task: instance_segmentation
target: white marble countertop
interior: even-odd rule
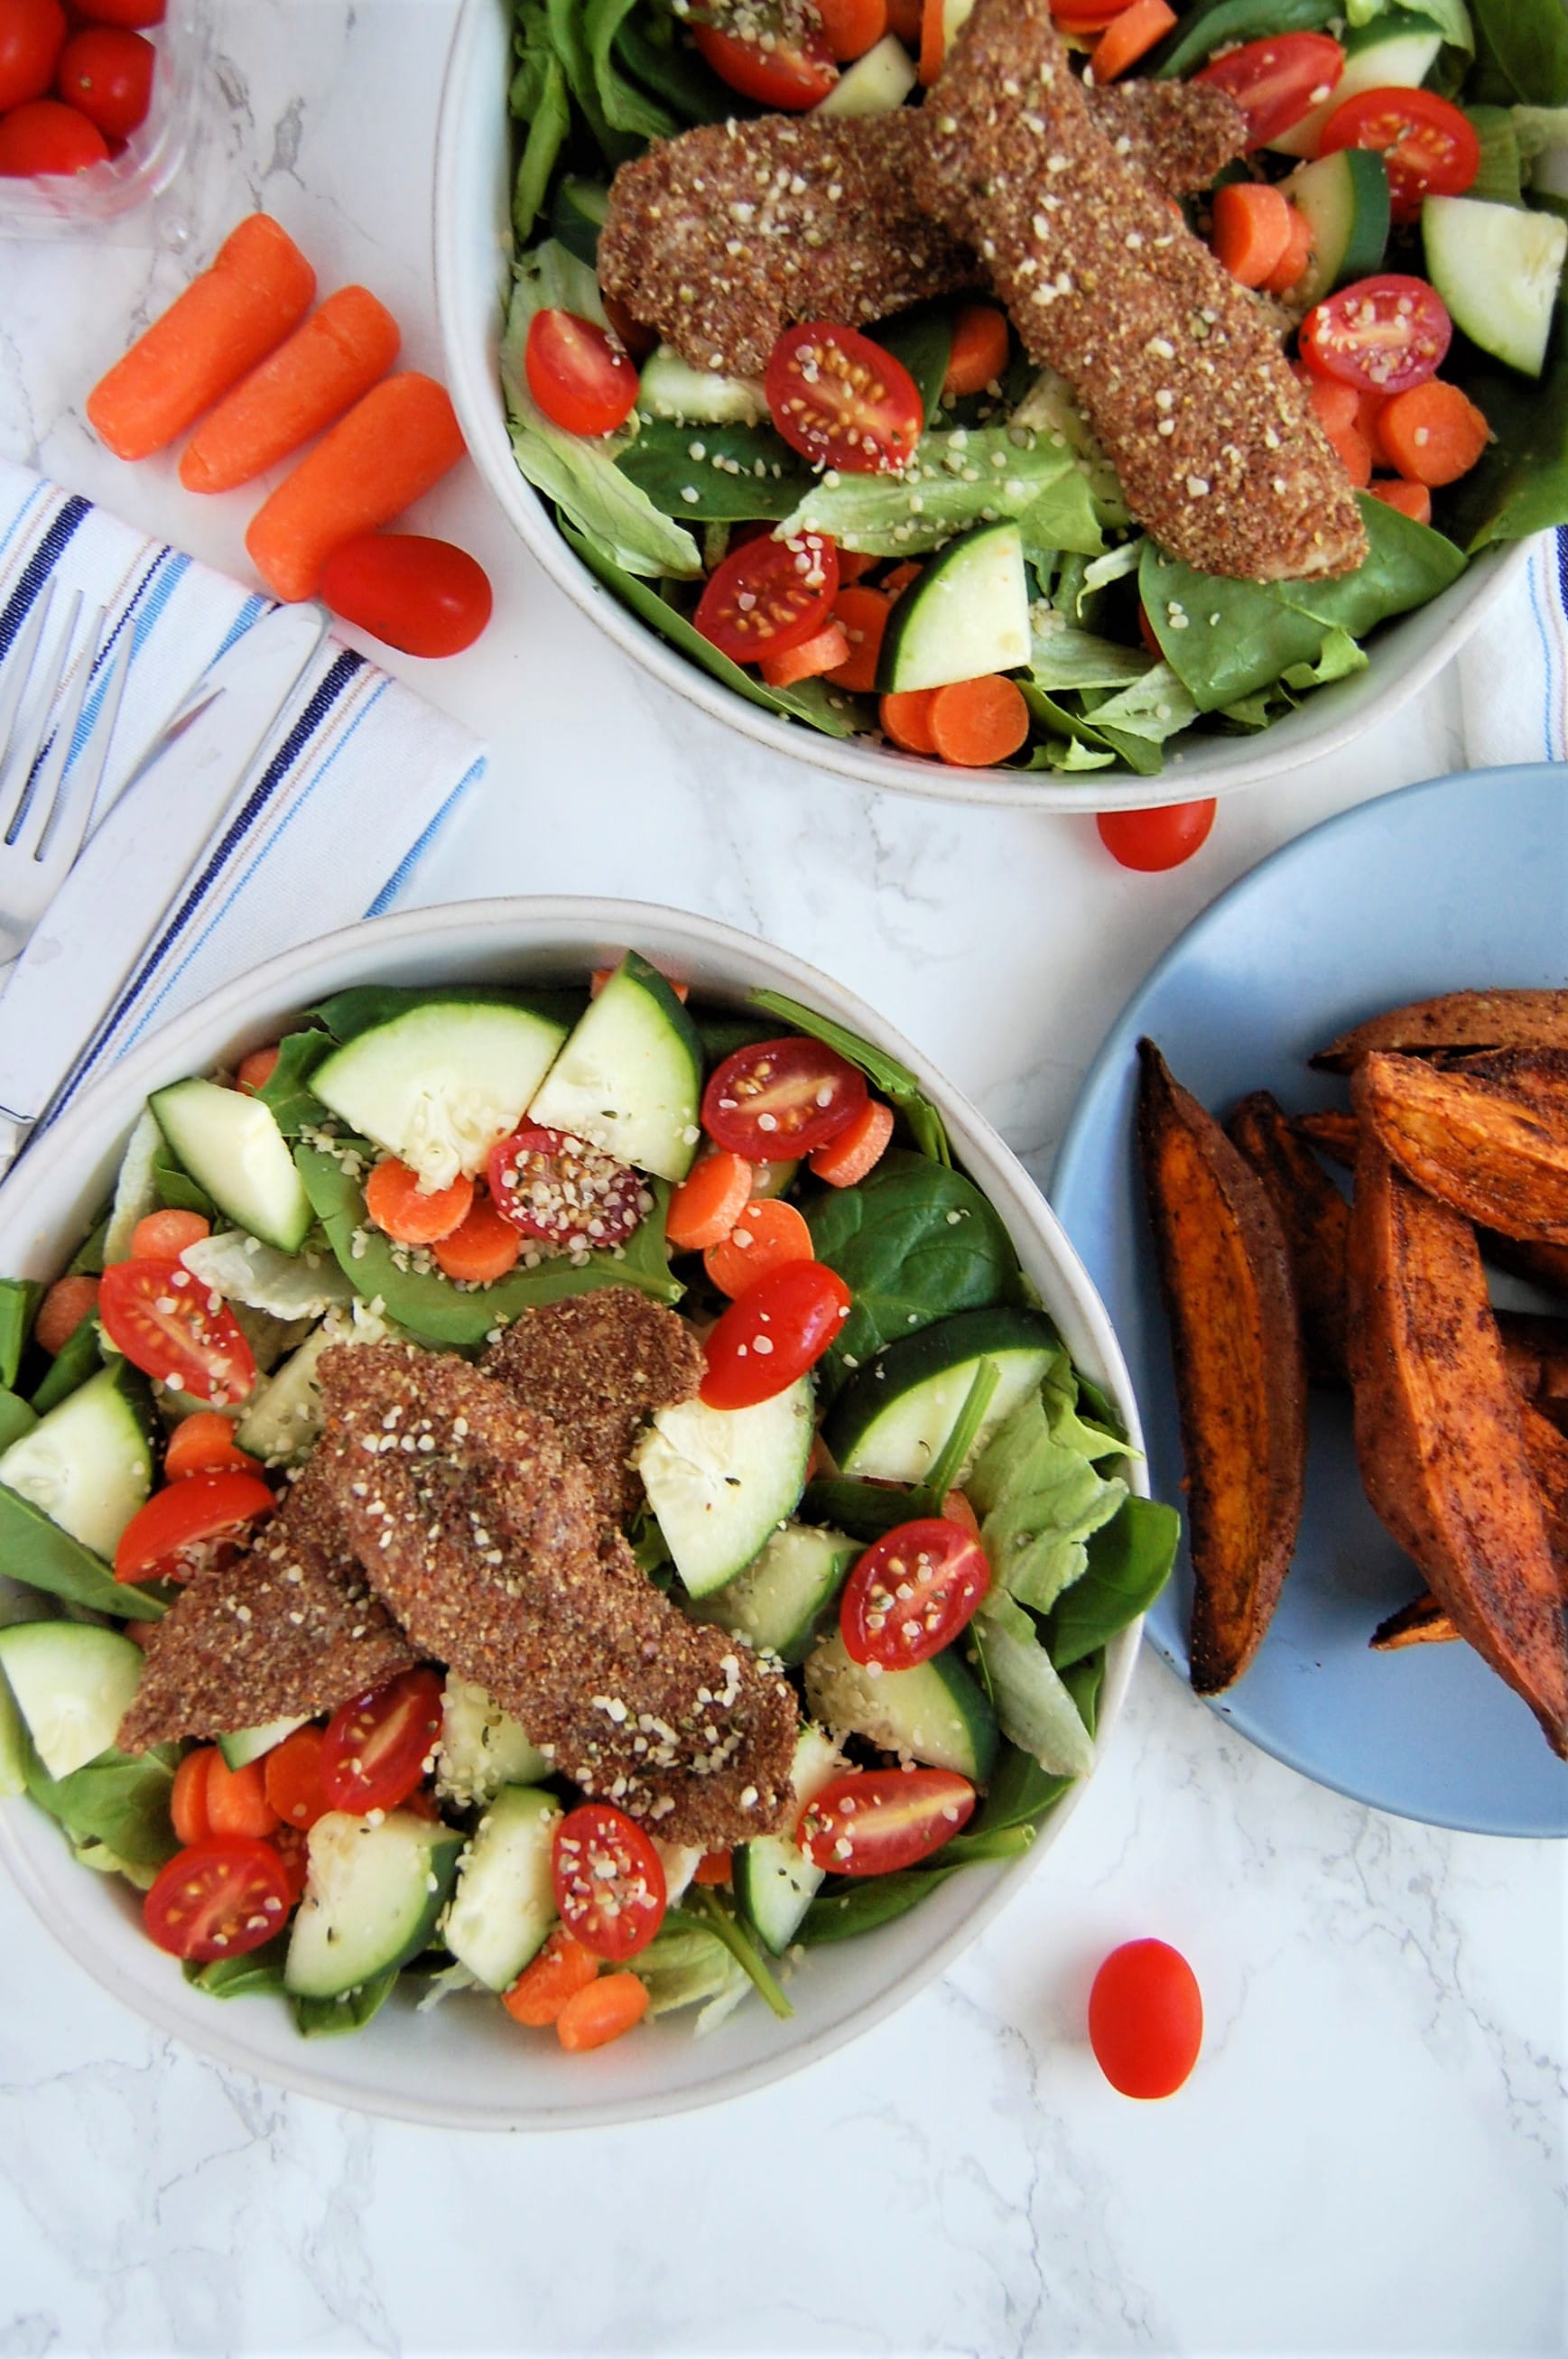
[[[1341,1800],[1250,1749],[1146,1655],[1116,1751],[1041,1872],[955,1971],[885,2027],[789,2083],[665,2126],[555,2140],[467,2138],[368,2121],[260,2086],[155,2036],[59,1952],[8,1886],[0,1887],[0,2354],[292,2353],[1555,2353],[1568,2337],[1563,2148],[1568,1951],[1563,1847],[1440,1833]],[[877,1004],[978,1101],[1041,1177],[1091,1054],[1132,986],[1194,912],[1269,850],[1338,807],[1459,764],[1458,706],[1449,679],[1336,761],[1225,804],[1203,854],[1165,879],[1128,876],[1103,857],[1091,821],[979,812],[855,790],[726,734],[637,674],[534,568],[464,469],[427,503],[425,521],[478,553],[496,584],[496,620],[476,650],[446,665],[391,664],[491,744],[489,778],[419,876],[422,899],[572,889],[661,898],[746,926],[833,972]],[[136,319],[158,310],[234,220],[257,202],[278,214],[331,283],[364,277],[399,314],[408,363],[439,370],[428,232],[433,128],[452,0],[219,0],[196,152],[159,212],[159,245],[0,244],[0,449],[235,571],[248,497],[197,501],[163,462],[121,467],[90,439],[80,402]],[[1086,1980],[1109,1946],[1153,1931],[1187,1951],[1206,1995],[1206,2051],[1188,2089],[1166,2106],[1135,2107],[1107,2090],[1083,2044]]]

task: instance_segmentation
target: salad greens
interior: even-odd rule
[[[1022,537],[1034,622],[1030,662],[1018,673],[1031,723],[1018,766],[1090,777],[1111,766],[1153,776],[1187,737],[1265,730],[1316,690],[1366,669],[1368,641],[1388,623],[1443,594],[1478,550],[1568,519],[1568,332],[1563,312],[1542,379],[1515,374],[1459,337],[1443,373],[1486,412],[1495,437],[1478,467],[1439,495],[1435,532],[1368,496],[1361,502],[1372,552],[1358,572],[1339,582],[1260,584],[1192,573],[1141,538],[1127,513],[1115,473],[1061,379],[1015,359],[988,395],[943,401],[955,304],[924,302],[872,331],[909,367],[922,398],[926,429],[905,474],[815,473],[768,425],[759,386],[745,416],[716,424],[645,403],[615,435],[588,440],[551,425],[529,393],[520,362],[529,321],[542,305],[604,318],[592,264],[609,179],[649,141],[757,108],[719,81],[696,52],[670,0],[517,0],[511,108],[519,140],[513,217],[519,254],[501,364],[517,465],[551,506],[563,538],[608,591],[710,675],[755,704],[837,739],[878,732],[876,701],[814,678],[778,690],[730,661],[691,626],[699,587],[742,525],[823,533],[863,560],[918,559],[985,521],[1016,519]],[[1466,105],[1483,146],[1477,200],[1568,211],[1568,19],[1559,0],[1192,0],[1141,71],[1178,79],[1240,43],[1324,29],[1351,41],[1425,24],[1443,44],[1429,81]],[[1418,234],[1399,233],[1385,267],[1424,271]],[[1138,627],[1140,598],[1160,654],[1150,658]]]

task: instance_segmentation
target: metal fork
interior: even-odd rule
[[[71,650],[82,606],[81,592],[74,592],[51,662],[35,663],[53,603],[54,582],[49,582],[22,629],[0,684],[0,959],[10,960],[22,949],[71,868],[90,826],[128,667],[132,634],[126,629],[99,685],[98,700],[82,744],[76,743],[102,647],[107,610],[96,609],[72,667]],[[24,719],[29,685],[36,692]]]

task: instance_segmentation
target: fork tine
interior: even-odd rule
[[[69,666],[71,643],[82,604],[82,593],[78,590],[72,593],[54,666],[37,707],[37,725],[30,732],[24,728],[22,749],[16,757],[16,777],[19,794],[1,840],[8,844],[16,840],[36,799],[33,790],[33,774],[48,732],[50,711]]]
[[[55,581],[53,576],[47,579],[43,589],[13,647],[11,662],[0,689],[0,769],[4,768],[13,730],[31,669],[32,659],[54,597]]]
[[[32,853],[47,875],[64,874],[80,844],[93,799],[88,779],[93,735],[101,729],[106,701],[102,700],[88,739],[81,748],[81,758],[71,764],[81,719],[93,681],[107,619],[106,609],[98,608],[92,622],[79,664],[76,679],[36,787],[31,809],[20,842],[32,844]]]

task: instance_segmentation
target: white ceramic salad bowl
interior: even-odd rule
[[[549,2038],[518,2030],[499,2008],[459,1997],[422,2015],[398,2001],[353,2038],[302,2041],[283,2005],[268,1998],[218,2001],[183,1984],[177,1964],[147,1940],[130,1889],[77,1865],[57,1825],[24,1799],[0,1804],[0,1858],[45,1925],[92,1975],[159,2027],[226,2063],[305,2093],[396,2118],[449,2127],[541,2130],[650,2118],[738,2095],[811,2062],[887,2016],[951,1963],[998,1911],[1059,1832],[1083,1781],[1047,1816],[1031,1851],[1009,1862],[966,1866],[909,1915],[855,1940],[815,1949],[788,1981],[795,2016],[786,2023],[750,2005],[702,2039],[677,2015],[593,2057],[568,2057]],[[957,1156],[1000,1213],[1026,1270],[1079,1366],[1118,1402],[1136,1447],[1141,1440],[1123,1356],[1102,1306],[1053,1214],[996,1133],[877,1014],[823,974],[755,940],[691,914],[626,902],[563,898],[484,901],[372,920],[288,952],[190,1011],[126,1058],[76,1105],[0,1190],[0,1272],[49,1278],[60,1268],[108,1192],[125,1138],[148,1091],[274,1039],[288,1019],[332,992],[373,982],[406,985],[576,978],[634,945],[706,998],[738,1004],[752,987],[769,986],[811,1005],[909,1064],[945,1121]],[[1130,1680],[1141,1624],[1132,1624],[1109,1644],[1096,1750],[1110,1742]]]
[[[1453,658],[1524,560],[1523,546],[1508,543],[1484,552],[1448,592],[1377,633],[1366,670],[1308,696],[1298,709],[1255,735],[1185,739],[1177,758],[1152,778],[1100,771],[1074,780],[1048,772],[953,768],[860,739],[834,739],[756,707],[702,672],[618,602],[566,543],[547,505],[516,467],[509,440],[497,358],[512,251],[510,219],[511,127],[506,106],[512,18],[508,0],[464,0],[449,60],[439,122],[435,177],[434,267],[447,379],[474,461],[512,526],[548,574],[626,654],[673,691],[766,745],[868,786],[967,802],[1065,813],[1150,808],[1247,787],[1334,753],[1415,694]]]

